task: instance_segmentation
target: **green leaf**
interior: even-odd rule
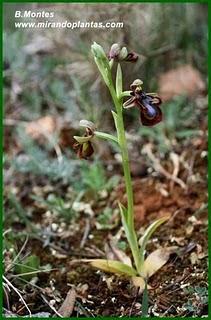
[[[116,78],[116,91],[118,99],[121,99],[122,89],[123,86],[122,81],[122,73],[121,66],[122,65],[118,64]]]
[[[118,123],[118,114],[116,112],[112,111],[111,110],[112,114],[112,117],[113,115],[115,126],[118,133],[119,131],[118,126],[119,128]]]
[[[118,117],[118,116],[116,112],[112,111],[111,110],[112,114],[113,118],[114,118],[115,126],[117,129]]]
[[[117,143],[118,143],[118,141],[117,137],[114,136],[110,134],[102,132],[96,131],[94,131],[94,134],[98,137],[104,139],[113,141]]]
[[[109,88],[110,84],[111,86],[112,80],[111,70],[108,58],[105,53],[103,48],[95,42],[94,43],[91,47],[91,50],[94,56],[94,59],[97,66],[103,78],[105,83]]]
[[[200,135],[201,131],[200,130],[190,129],[186,129],[188,130],[183,130],[176,132],[175,133],[176,137],[181,138],[186,138],[197,135]]]
[[[163,217],[157,220],[150,225],[144,233],[144,234],[140,240],[139,239],[139,243],[141,247],[140,253],[141,255],[141,260],[143,264],[144,260],[144,254],[147,243],[150,238],[155,231],[162,223],[166,222],[169,218],[169,216],[167,217]]]
[[[36,271],[39,272],[40,262],[40,261],[39,257],[35,255],[30,255],[32,256],[27,257],[23,262],[16,265],[15,269],[15,273],[20,275],[20,276],[26,280],[31,280],[35,275],[36,277]]]
[[[103,48],[101,47],[103,46],[101,46],[95,42],[94,42],[92,46],[91,45],[91,50],[93,54],[96,59],[107,59],[106,55]]]
[[[100,269],[104,271],[114,273],[121,274],[125,274],[129,276],[136,276],[137,274],[136,270],[128,265],[125,264],[121,262],[113,260],[99,259],[87,259],[81,261],[90,262],[93,267]]]
[[[140,254],[137,239],[136,234],[134,229],[131,229],[129,228],[127,220],[128,220],[127,214],[127,210],[120,202],[119,205],[121,216],[122,222],[126,236],[132,252],[136,267],[136,268],[138,272],[142,271],[140,269],[141,265],[140,264],[141,260],[140,259]]]
[[[127,220],[128,220],[127,214],[127,210],[124,206],[119,203],[120,212],[121,214],[122,222],[126,236],[127,238],[132,251],[136,252],[138,248],[138,243],[136,243],[136,235],[134,230],[130,230]],[[138,254],[139,256],[139,251]]]

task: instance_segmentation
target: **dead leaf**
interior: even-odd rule
[[[176,246],[171,246],[173,247],[161,248],[154,251],[150,254],[149,255],[144,262],[142,275],[143,275],[144,278],[148,278],[150,277],[158,271],[168,260],[171,254],[176,251],[178,247]]]
[[[108,277],[107,275],[104,275],[102,279],[103,282],[104,280],[109,290],[113,290],[112,289],[113,276]]]
[[[52,135],[55,131],[57,126],[57,123],[55,118],[51,116],[46,116],[39,119],[28,123],[25,128],[26,134],[27,134],[33,139],[38,140],[44,137],[48,137]]]
[[[60,144],[63,148],[72,147],[73,147],[74,143],[75,143],[75,139],[73,138],[78,132],[75,128],[67,124],[62,126],[61,126],[59,134],[59,146]]]
[[[196,252],[192,252],[190,255],[190,260],[192,265],[198,264],[199,261],[198,256]]]
[[[171,100],[175,96],[185,94],[189,96],[196,93],[203,92],[205,89],[205,84],[198,70],[197,70],[190,65],[181,65],[180,67],[171,70],[161,75],[159,79],[159,93],[163,101]]]
[[[125,274],[131,276],[136,276],[137,273],[136,270],[129,266],[125,264],[118,261],[101,259],[83,259],[80,261],[89,262],[90,262],[92,266],[102,270],[106,272],[113,273],[122,274],[120,275]]]
[[[185,238],[183,237],[172,237],[171,240],[171,242],[175,242],[180,246],[184,246],[185,244]]]
[[[141,294],[144,290],[145,286],[145,282],[143,278],[138,276],[135,276],[131,278],[132,282],[132,283],[134,286],[139,288],[139,294]],[[149,285],[147,285],[147,289],[151,289],[153,288]]]
[[[191,235],[194,229],[194,226],[192,225],[188,225],[185,230],[186,231],[186,235]]]
[[[71,316],[71,315],[73,311],[74,306],[76,299],[76,293],[74,289],[73,288],[69,290],[65,299],[58,311],[59,314],[63,317],[67,317]]]

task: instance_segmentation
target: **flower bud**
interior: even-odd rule
[[[115,43],[111,46],[109,53],[108,58],[109,56],[109,60],[113,59],[118,58],[121,48],[120,48],[119,44]]]
[[[126,60],[127,56],[128,56],[128,52],[126,47],[123,47],[120,51],[119,56],[119,60]]]
[[[96,59],[105,59],[105,58],[107,59],[106,55],[102,47],[95,42],[94,42],[92,46],[91,47],[92,52]]]
[[[126,47],[122,47],[119,44],[115,43],[111,46],[111,48],[108,55],[109,60],[113,60],[112,59],[118,62],[121,61],[137,62],[138,56],[135,52],[129,52],[128,54],[128,51]]]

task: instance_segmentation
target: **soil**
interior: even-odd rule
[[[31,211],[31,221],[33,226],[42,232],[37,232],[26,223],[15,221],[12,226],[13,232],[17,235],[31,232],[25,251],[37,255],[40,259],[40,266],[49,265],[52,271],[38,273],[34,281],[26,283],[17,278],[13,283],[22,290],[24,299],[33,314],[39,314],[45,312],[45,316],[52,316],[59,308],[66,297],[70,288],[74,288],[76,292],[76,298],[71,316],[83,317],[108,316],[141,316],[141,302],[142,296],[128,278],[106,273],[93,268],[86,262],[80,261],[81,259],[98,258],[105,258],[105,244],[118,233],[121,226],[119,216],[115,217],[115,222],[111,230],[97,230],[96,225],[96,217],[101,211],[105,203],[115,208],[119,198],[123,204],[126,200],[124,184],[122,183],[110,194],[106,195],[105,199],[97,201],[93,206],[96,216],[92,217],[82,212],[71,225],[63,221],[59,221],[57,217],[52,215],[39,205],[29,196],[35,187],[44,188],[44,183],[35,177],[27,177],[19,173],[14,179],[18,196],[23,206]],[[199,287],[207,288],[207,190],[207,184],[205,180],[206,168],[206,158],[202,157],[202,151],[199,147],[195,152],[192,172],[180,169],[179,177],[187,184],[185,189],[158,173],[140,178],[134,177],[133,182],[135,210],[135,222],[137,231],[139,235],[153,220],[166,215],[170,215],[170,220],[158,229],[147,247],[147,253],[161,247],[177,246],[177,250],[163,267],[149,279],[149,315],[154,316],[201,316],[207,314],[207,301],[194,291]],[[20,316],[27,315],[27,311],[15,291],[5,293],[5,309],[9,312]],[[89,231],[84,243],[80,246],[86,227],[87,220],[89,225]],[[19,251],[23,244],[23,236],[15,240]],[[57,184],[56,188],[64,192],[67,186]],[[119,239],[125,243],[124,232]],[[9,272],[7,277],[13,276]],[[130,254],[128,248],[126,253]]]
[[[74,193],[69,184],[59,181],[54,184],[45,176],[14,171],[11,177],[10,167],[5,167],[5,231],[4,240],[6,244],[4,252],[5,276],[15,287],[16,291],[4,286],[4,315],[28,316],[29,312],[26,307],[27,305],[33,315],[49,317],[57,315],[71,289],[75,292],[71,302],[73,306],[68,316],[79,317],[116,316],[140,316],[142,312],[142,293],[132,284],[131,279],[95,269],[83,259],[111,258],[113,252],[108,248],[112,239],[118,239],[117,244],[118,250],[124,248],[127,255],[131,256],[121,224],[117,201],[126,205],[125,187],[122,179],[113,191],[98,192],[89,190],[79,203],[82,207],[74,218],[67,218],[56,213],[54,209],[40,203],[33,196],[40,196],[46,200],[49,194],[55,194],[70,202],[69,194]],[[156,219],[167,215],[171,218],[157,230],[147,245],[147,255],[156,249],[176,246],[175,251],[164,266],[149,279],[149,316],[170,317],[183,316],[206,316],[208,312],[208,274],[207,270],[208,260],[207,177],[207,153],[206,124],[203,120],[200,125],[203,134],[199,138],[194,137],[174,145],[174,152],[163,157],[156,156],[156,146],[153,146],[155,158],[160,160],[159,166],[145,160],[139,163],[134,160],[144,158],[137,147],[132,144],[130,152],[131,160],[132,181],[134,193],[134,215],[137,234],[141,237],[145,229]],[[24,262],[24,257],[34,255],[39,258],[40,272],[28,279],[21,277],[14,268],[9,268],[16,252]],[[23,151],[15,135],[7,128],[5,145],[8,156],[17,156]],[[105,165],[112,163],[113,171],[106,170],[110,176],[118,174],[122,176],[120,165],[108,147],[104,161]],[[105,226],[99,226],[99,217],[106,208],[112,208],[112,213]],[[61,149],[71,144],[63,134]],[[14,193],[17,200],[12,210],[9,198]],[[175,168],[177,162],[171,160],[179,157],[179,167]],[[176,173],[176,180],[170,176],[166,173]],[[20,298],[18,289],[26,304]],[[85,208],[83,201],[90,206]]]

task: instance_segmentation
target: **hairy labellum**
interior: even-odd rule
[[[141,87],[142,81],[138,80],[131,85],[131,89],[134,91],[131,93],[132,97],[124,103],[124,108],[138,107],[140,111],[140,118],[143,125],[148,126],[152,126],[158,123],[162,120],[162,113],[160,107],[160,105],[162,102],[160,98],[157,94],[150,94],[143,92]]]

